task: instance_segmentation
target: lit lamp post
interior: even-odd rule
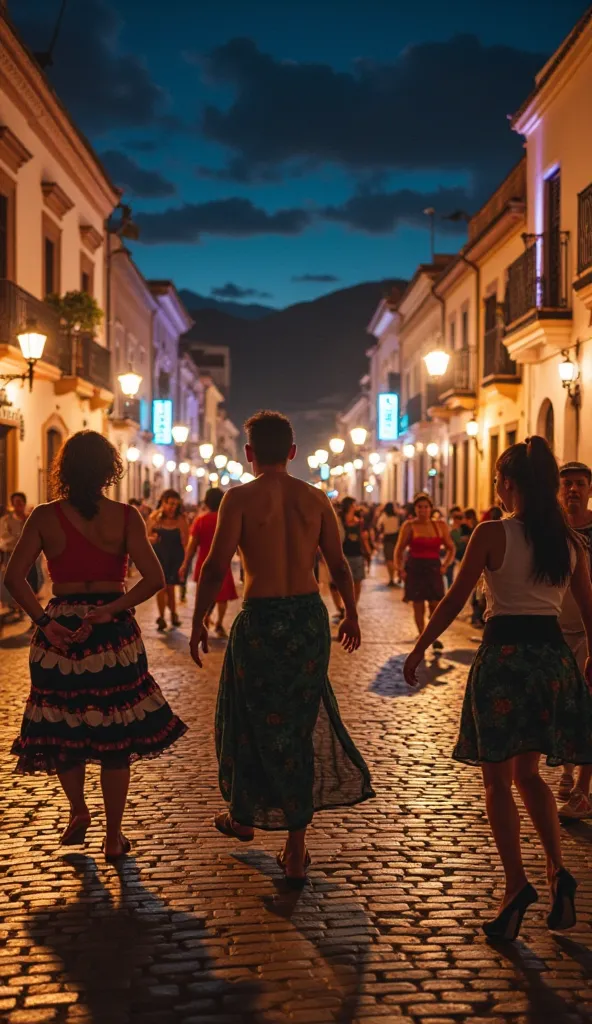
[[[450,359],[450,354],[441,348],[436,348],[424,356],[424,361],[428,375],[431,379],[436,380],[445,376],[447,371]]]
[[[163,466],[165,462],[165,456],[161,453],[155,453],[152,457],[152,465],[156,470],[160,470]]]
[[[17,336],[22,355],[28,365],[27,371],[21,374],[0,374],[0,380],[5,383],[18,380],[23,382],[28,381],[30,392],[32,390],[35,364],[42,358],[47,335],[37,330],[36,321],[30,319],[23,330]]]
[[[186,443],[189,435],[189,427],[182,424],[175,424],[172,428],[171,432],[175,445],[181,446]]]
[[[214,464],[217,470],[223,470],[227,466],[228,460],[227,456],[223,454],[219,454],[214,457]]]
[[[339,437],[333,437],[329,442],[329,446],[332,453],[336,455],[340,455],[343,453],[345,446],[345,440]]]
[[[118,382],[125,398],[134,398],[137,394],[143,379],[141,375],[137,374],[130,365],[128,371],[118,375]]]

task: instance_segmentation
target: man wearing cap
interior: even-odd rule
[[[592,492],[592,470],[586,464],[579,462],[570,462],[560,467],[560,498],[571,526],[580,534],[587,544],[592,560],[592,512],[588,508],[588,502]],[[574,779],[574,765],[564,764],[558,793],[559,813],[561,818],[578,819],[592,817],[592,804],[589,794],[592,775],[592,765],[584,765],[579,767],[577,783]],[[565,638],[575,657],[583,674],[587,653],[586,635],[577,605],[569,587],[566,593],[559,621]]]

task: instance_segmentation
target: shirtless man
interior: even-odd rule
[[[289,836],[278,862],[291,886],[304,884],[310,859],[305,844],[305,834],[314,812],[325,807],[349,806],[373,796],[368,769],[343,725],[327,676],[331,642],[327,611],[320,597],[314,571],[316,550],[320,547],[343,601],[345,613],[337,638],[349,654],[358,649],[361,640],[351,572],[343,553],[336,517],[324,493],[289,475],[286,468],[296,453],[291,423],[279,413],[260,412],[246,422],[246,456],[257,479],[226,494],[220,508],[217,530],[209,556],[203,566],[198,587],[190,647],[195,664],[202,666],[201,648],[208,652],[208,634],[204,622],[238,546],[245,570],[245,604],[233,626],[221,679],[216,718],[216,743],[221,791],[230,808],[214,820],[219,832],[244,842],[253,840],[254,828],[269,830],[288,829]]]
[[[560,468],[560,498],[567,514],[570,525],[578,532],[592,553],[592,512],[587,508],[592,492],[592,470],[584,463],[570,462]],[[579,819],[592,817],[592,803],[590,799],[590,784],[592,777],[592,765],[579,766],[578,779],[574,786],[574,765],[564,764],[558,794],[560,818]],[[587,651],[586,636],[581,616],[570,587],[565,595],[559,622],[565,639],[576,659],[580,670],[584,673]]]

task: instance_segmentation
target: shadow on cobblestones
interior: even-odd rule
[[[87,1008],[86,1024],[127,1024],[130,1020],[149,1024],[172,1024],[177,1021],[208,1023],[225,1020],[231,1009],[253,1022],[263,1020],[254,1010],[253,1001],[259,989],[257,982],[232,982],[216,976],[203,940],[209,935],[204,919],[188,913],[176,911],[143,887],[133,858],[129,858],[118,871],[122,897],[117,905],[99,875],[93,857],[74,854],[64,858],[81,884],[79,892],[65,903],[42,907],[42,911],[29,917],[27,926],[36,944],[52,951],[61,963],[57,979],[66,996],[78,994],[78,1005]]]
[[[510,962],[524,979],[524,994],[528,1004],[524,1009],[523,1024],[573,1024],[577,1022],[583,1024],[591,1024],[592,1016],[575,1003],[569,1002],[547,985],[541,974],[550,970],[550,965],[527,946],[520,942],[514,944],[489,942],[489,945],[500,953],[502,957]],[[587,972],[590,966],[591,951],[580,944],[556,935],[555,939],[567,955],[583,964],[580,954],[574,955],[574,950],[585,950],[587,957]]]

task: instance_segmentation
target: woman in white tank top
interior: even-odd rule
[[[546,923],[551,930],[563,930],[575,924],[575,880],[563,864],[558,816],[553,794],[539,773],[540,756],[545,754],[548,765],[592,763],[592,696],[557,623],[564,594],[569,584],[580,611],[588,639],[587,682],[592,687],[592,590],[586,552],[566,520],[558,500],[559,474],[555,458],[545,440],[535,436],[506,450],[497,462],[497,493],[510,518],[481,524],[474,531],[454,584],[436,610],[405,664],[405,677],[410,686],[416,683],[416,670],[426,651],[462,610],[482,573],[485,579],[487,604],[484,636],[469,675],[454,758],[482,768],[488,817],[505,873],[506,885],[498,916],[482,926],[489,938],[516,939],[526,909],[539,898],[525,874],[520,843],[520,820],[512,789],[514,783],[545,849],[552,904]]]

